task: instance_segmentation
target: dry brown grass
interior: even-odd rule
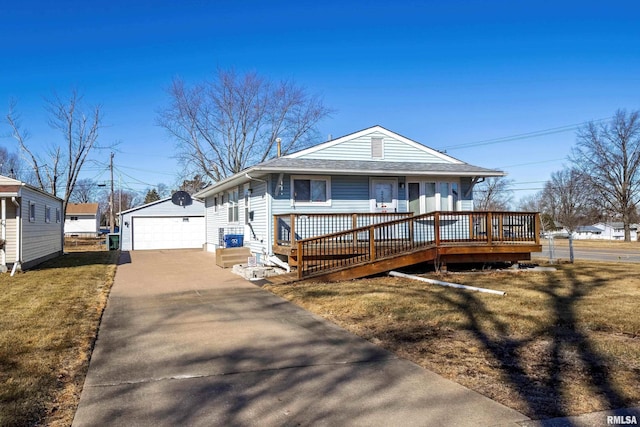
[[[37,268],[11,277],[7,274],[0,274],[0,379],[0,426],[35,425],[65,426],[71,424],[81,391],[98,325],[114,277],[117,252],[102,251],[69,254],[46,263]]]
[[[574,247],[579,248],[588,248],[609,249],[607,248],[621,249],[640,250],[640,242],[636,241],[628,242],[617,240],[590,240],[586,239],[582,240],[578,240],[574,239],[573,242]],[[554,238],[553,243],[554,241],[555,246],[565,247],[569,247],[569,240],[566,238]],[[544,247],[548,245],[548,240],[542,238],[541,243]]]
[[[65,252],[76,252],[99,251],[103,251],[107,250],[106,243],[106,236],[96,237],[72,237],[70,236],[65,238],[64,248]]]
[[[334,284],[310,283],[266,287],[272,291],[320,315],[365,338],[423,366],[534,418],[572,415],[640,404],[640,317],[637,312],[640,293],[640,265],[578,262],[559,266],[557,272],[495,272],[480,274],[450,274],[437,277],[441,280],[507,291],[506,297],[440,287],[406,279],[383,277]]]

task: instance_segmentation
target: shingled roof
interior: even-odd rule
[[[95,215],[98,213],[99,205],[98,203],[69,203],[67,206],[66,214],[69,215],[71,214],[76,215]]]

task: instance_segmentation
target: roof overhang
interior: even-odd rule
[[[459,170],[455,171],[447,170],[432,170],[398,169],[393,171],[382,169],[366,169],[366,170],[325,167],[301,167],[283,168],[280,166],[272,166],[267,163],[251,167],[239,173],[224,179],[194,194],[194,197],[205,198],[225,191],[251,180],[264,180],[265,175],[282,173],[291,174],[345,175],[388,176],[408,176],[417,177],[421,176],[428,177],[463,177],[476,178],[499,177],[506,176],[506,172],[495,170]]]
[[[21,193],[21,185],[0,185],[0,197],[20,197]]]

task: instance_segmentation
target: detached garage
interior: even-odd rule
[[[125,211],[120,213],[120,249],[125,250],[176,249],[197,248],[202,248],[205,240],[204,202],[192,199],[185,203],[183,199],[176,202],[175,197],[154,202]]]

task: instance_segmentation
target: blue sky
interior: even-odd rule
[[[102,144],[120,141],[115,155],[116,175],[124,188],[139,191],[162,182],[173,187],[181,170],[173,156],[175,144],[155,123],[157,111],[168,102],[165,90],[176,75],[191,83],[211,77],[217,67],[255,72],[274,80],[290,79],[319,95],[336,113],[319,124],[321,135],[337,137],[377,124],[470,163],[505,170],[515,182],[516,199],[541,187],[552,171],[561,169],[576,139],[573,125],[609,117],[619,108],[640,110],[640,5],[636,2],[490,1],[193,1],[111,1],[107,2],[0,0],[0,77],[0,103],[6,111],[10,97],[17,100],[23,126],[31,131],[31,144],[43,146],[58,137],[47,127],[43,99],[54,91],[63,95],[76,87],[90,104],[101,104],[105,117]],[[84,177],[106,180],[107,151],[85,170]],[[2,137],[0,144],[16,150],[14,141]],[[0,126],[0,135],[9,130]]]

